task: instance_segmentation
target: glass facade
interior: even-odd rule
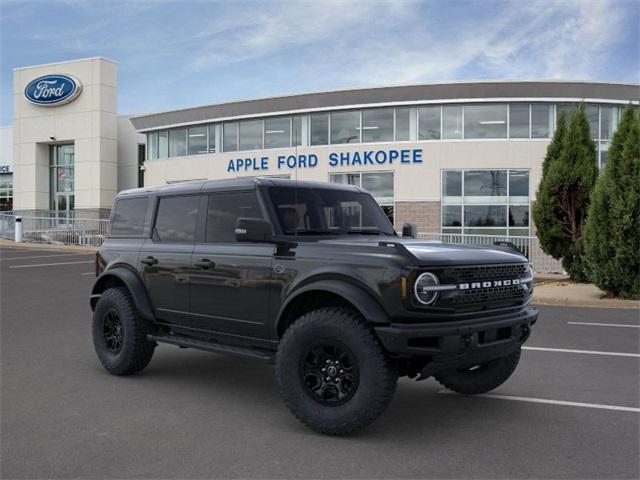
[[[529,170],[443,170],[442,175],[442,233],[496,235],[529,236],[530,193]]]
[[[305,115],[283,116],[218,123],[155,131],[147,133],[147,161],[177,156],[224,152],[232,152],[296,146],[314,146],[401,141],[472,140],[485,139],[549,139],[553,133],[555,121],[560,111],[571,115],[577,108],[577,103],[504,103],[449,104],[412,107],[387,107],[314,113]],[[622,107],[608,104],[587,104],[585,107],[593,139],[598,143],[600,165],[604,165],[609,142],[617,125]],[[215,143],[221,141],[222,148]]]
[[[0,176],[0,211],[11,211],[13,208],[13,173],[2,173]]]
[[[73,144],[67,144],[65,145],[51,145],[49,152],[50,178],[50,209],[57,212],[62,217],[71,217],[71,213],[74,209],[75,199],[74,182],[75,174],[75,149]]]

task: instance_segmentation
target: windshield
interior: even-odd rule
[[[319,189],[288,187],[271,187],[269,191],[270,198],[276,213],[278,223],[285,235],[339,235],[354,234],[377,235],[395,235],[393,228],[387,217],[371,195],[355,191],[336,189]]]

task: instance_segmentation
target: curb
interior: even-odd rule
[[[72,252],[75,251],[80,252],[95,253],[98,249],[98,247],[92,247],[69,245],[47,244],[32,243],[26,242],[17,243],[13,241],[4,239],[0,239],[0,247],[15,249],[26,249],[50,251],[68,251]]]

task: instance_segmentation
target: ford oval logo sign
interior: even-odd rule
[[[44,106],[56,106],[68,103],[74,100],[80,94],[82,87],[81,83],[73,77],[68,75],[48,75],[34,79],[26,86],[24,94],[27,100],[34,104]]]

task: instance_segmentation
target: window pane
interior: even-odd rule
[[[431,106],[429,107],[425,107],[419,108],[419,131],[418,140],[429,140],[440,139],[441,117],[441,106]]]
[[[600,153],[600,168],[602,171],[605,167],[607,160],[608,154],[608,150],[610,146],[610,142],[601,142],[599,147]]]
[[[447,227],[458,227],[462,226],[462,207],[457,205],[447,205],[443,207],[442,214],[443,215],[442,222],[442,226]]]
[[[590,132],[592,139],[598,139],[599,131],[599,109],[598,105],[587,105],[585,111],[589,124]]]
[[[507,105],[503,104],[495,104],[493,105],[469,105],[464,107],[464,137],[470,139],[499,138],[506,138],[507,134],[507,128],[506,124],[507,114]]]
[[[172,157],[178,156],[182,156],[186,155],[186,129],[175,129],[169,131],[169,156]]]
[[[238,150],[238,122],[231,122],[229,123],[223,123],[223,146],[224,152],[233,152]]]
[[[362,111],[362,142],[376,142],[393,141],[393,131],[394,113],[393,108],[379,108],[375,109],[366,109]]]
[[[199,127],[193,127],[189,128],[188,133],[188,155],[202,154],[207,153],[207,126],[201,126]]]
[[[154,240],[161,242],[185,243],[194,241],[199,201],[200,197],[195,195],[189,196],[181,196],[160,198],[154,231]]]
[[[509,107],[509,134],[510,138],[529,138],[529,104],[511,104]]]
[[[263,148],[263,120],[254,120],[250,121],[239,122],[240,136],[240,150],[255,150]]]
[[[360,139],[360,111],[348,111],[346,112],[335,112],[331,113],[331,144],[359,143]]]
[[[302,145],[302,116],[293,116],[292,119],[292,146],[297,146]]]
[[[458,171],[444,171],[443,174],[443,197],[462,197],[462,172]]]
[[[512,201],[528,201],[529,193],[529,171],[509,171],[509,195]],[[512,198],[514,197],[519,197],[516,199]]]
[[[163,159],[168,157],[168,131],[159,131],[158,134],[158,158]]]
[[[462,138],[462,106],[444,106],[442,111],[443,119],[442,118],[443,127],[442,138],[447,139],[455,139]]]
[[[531,104],[531,138],[549,138],[550,134],[553,116],[552,114],[553,110],[550,105],[538,104]]]
[[[509,206],[509,226],[520,227],[529,227],[529,206]]]
[[[110,236],[136,236],[144,234],[147,207],[148,205],[148,197],[138,197],[140,198],[119,199],[116,204],[110,226]]]
[[[265,119],[265,148],[282,148],[290,146],[291,122],[291,117],[283,117],[281,118],[273,118]]]
[[[492,201],[505,201],[507,193],[507,174],[506,170],[488,170],[484,171],[466,171],[464,174],[464,194],[466,198],[465,201],[477,202]]]
[[[396,118],[395,133],[395,137],[396,141],[410,141],[410,122],[411,108],[396,108],[395,112]]]
[[[393,204],[394,188],[394,180],[393,173],[389,172],[384,173],[362,173],[362,188],[368,190],[380,204]]]
[[[158,136],[157,132],[147,134],[147,144],[148,160],[154,160],[158,158]]]
[[[473,206],[464,206],[464,222],[465,226],[476,227],[506,226],[506,206],[496,206],[498,205],[482,206],[475,205]]]
[[[209,153],[216,153],[216,126],[217,125],[213,124],[208,126],[209,132]]]
[[[314,114],[310,116],[311,126],[311,145],[328,145],[328,124],[329,114]]]
[[[616,128],[618,121],[618,107],[602,106],[601,109],[600,139],[611,139]]]
[[[206,239],[207,243],[228,243],[235,242],[235,228],[236,222],[239,217],[257,218],[263,218],[261,211],[258,204],[255,192],[235,192],[233,193],[223,193],[210,195],[209,200],[206,232]]]
[[[346,184],[351,185],[360,186],[360,173],[348,174],[330,174],[330,181],[333,183]]]

